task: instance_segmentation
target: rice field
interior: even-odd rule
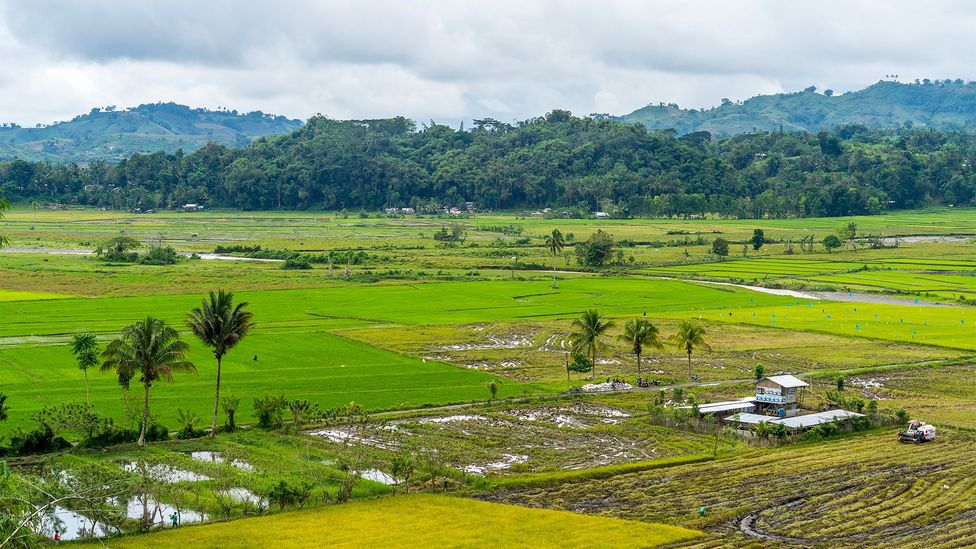
[[[948,431],[938,441],[923,445],[898,444],[893,431],[887,432],[736,456],[721,460],[539,489],[529,488],[486,495],[488,500],[636,520],[658,520],[707,531],[707,538],[686,543],[682,547],[821,546],[896,547],[916,548],[969,546],[976,542],[976,533],[971,518],[976,511],[976,446],[970,432]],[[704,506],[708,512],[702,518],[697,511]]]
[[[232,546],[261,548],[273,546],[304,547],[389,547],[422,548],[447,546],[462,548],[499,547],[552,548],[569,546],[603,548],[645,548],[689,540],[701,536],[699,532],[674,526],[579,515],[571,513],[534,509],[436,495],[410,495],[255,518],[244,521],[188,527],[142,536],[107,540],[91,547],[216,548]]]

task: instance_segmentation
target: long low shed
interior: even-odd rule
[[[810,428],[817,425],[842,421],[857,417],[862,417],[862,414],[840,409],[827,411],[785,418],[779,418],[750,413],[741,413],[732,415],[724,419],[724,421],[744,425],[756,425],[760,423],[775,424],[781,424],[788,428],[793,430]]]

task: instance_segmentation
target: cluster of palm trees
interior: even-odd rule
[[[109,343],[102,355],[101,372],[115,372],[123,385],[127,386],[130,380],[137,377],[144,390],[143,414],[138,445],[144,446],[149,417],[149,393],[152,385],[162,379],[172,383],[173,373],[191,373],[197,370],[189,358],[189,345],[181,339],[179,332],[160,319],[149,316],[143,320],[126,327],[118,338]],[[226,353],[244,338],[254,326],[252,313],[246,310],[247,302],[233,304],[233,293],[221,290],[211,293],[201,301],[201,306],[193,309],[187,314],[186,325],[197,338],[212,350],[217,363],[217,376],[214,407],[210,436],[216,435],[217,412],[220,400],[221,362]]]
[[[701,323],[691,320],[684,320],[679,323],[675,333],[662,340],[658,328],[645,317],[637,317],[626,322],[623,333],[618,336],[618,340],[628,345],[637,358],[637,374],[641,374],[641,358],[645,350],[649,348],[663,350],[665,341],[669,342],[687,353],[689,378],[693,378],[691,358],[694,348],[704,348],[710,351],[711,347],[705,340],[706,330]],[[592,376],[596,377],[596,354],[606,349],[607,345],[605,338],[610,329],[615,326],[614,322],[594,309],[589,309],[571,323],[574,331],[570,336],[571,342],[571,351],[575,354],[582,354],[588,358],[594,369]]]

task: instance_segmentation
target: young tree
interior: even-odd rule
[[[728,255],[729,251],[729,245],[727,240],[721,237],[717,237],[712,244],[711,253],[719,257],[724,257]]]
[[[637,375],[641,375],[641,358],[643,351],[646,347],[651,347],[659,350],[663,350],[663,344],[659,336],[659,331],[657,327],[645,318],[638,317],[627,322],[624,327],[624,333],[618,336],[618,340],[628,344],[636,357]]]
[[[599,228],[595,233],[591,234],[587,241],[576,244],[575,249],[578,263],[585,266],[598,267],[603,266],[612,259],[614,242],[611,236]]]
[[[613,327],[614,323],[603,316],[594,308],[586,311],[578,318],[573,321],[572,326],[576,330],[570,337],[573,343],[573,352],[577,354],[585,354],[593,364],[595,376],[595,368],[596,354],[605,348],[606,344],[603,338],[608,330]]]
[[[754,375],[757,382],[765,377],[765,367],[761,364],[756,364],[754,371]]]
[[[764,235],[763,229],[755,229],[752,236],[751,241],[753,249],[757,251],[764,245],[766,241]]]
[[[122,379],[130,379],[138,375],[144,389],[143,413],[138,444],[144,447],[149,418],[149,392],[153,383],[160,380],[172,381],[174,372],[196,372],[195,368],[188,358],[189,346],[181,340],[178,332],[158,319],[148,316],[145,320],[137,322],[123,329],[121,337],[112,341],[105,349],[101,371],[113,371]]]
[[[89,332],[75,334],[70,345],[77,362],[78,368],[83,371],[85,380],[86,396],[86,401],[90,403],[90,396],[88,374],[88,370],[98,365],[99,361],[98,355],[99,349],[95,335]]]
[[[1,197],[0,198],[0,221],[3,221],[4,217],[4,213],[10,209],[11,205],[9,201]],[[1,235],[0,236],[0,247],[7,246],[8,242],[7,238]]]
[[[488,404],[490,405],[495,399],[497,395],[498,389],[498,383],[493,380],[487,383],[487,388],[489,393],[489,397]]]
[[[585,356],[581,354],[575,354],[573,361],[568,364],[568,371],[576,372],[578,374],[582,374],[590,372],[593,370],[593,362]]]
[[[546,246],[550,253],[554,259],[553,270],[553,277],[552,288],[554,289],[558,287],[556,280],[556,266],[555,258],[561,253],[565,246],[565,240],[561,232],[557,229],[553,229],[551,233],[546,236]]]
[[[232,432],[236,430],[235,415],[240,403],[240,398],[231,395],[222,398],[221,401],[224,412],[227,418],[225,424],[228,431]]]
[[[680,321],[675,334],[671,335],[668,339],[674,343],[679,349],[683,349],[687,353],[689,373],[689,378],[692,378],[692,366],[691,359],[694,347],[702,347],[710,351],[712,347],[703,339],[707,332],[701,323],[689,320]]]
[[[210,436],[215,436],[217,417],[220,400],[221,366],[223,356],[243,339],[253,327],[253,314],[245,310],[247,303],[233,304],[233,293],[221,290],[217,292],[210,291],[208,298],[203,299],[200,307],[194,309],[188,314],[187,325],[195,336],[202,342],[211,348],[217,362],[215,399],[214,403]]]
[[[833,250],[842,246],[843,244],[839,237],[835,235],[831,234],[826,236],[823,240],[823,244],[829,253]],[[812,249],[812,242],[811,247]]]
[[[838,229],[838,235],[843,239],[848,241],[852,246],[856,248],[855,241],[857,234],[857,226],[855,222],[851,222],[843,226]]]

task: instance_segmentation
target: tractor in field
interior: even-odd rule
[[[907,430],[898,432],[899,441],[903,443],[920,443],[933,440],[936,436],[936,428],[929,424],[924,423],[920,420],[911,420],[908,424]]]

